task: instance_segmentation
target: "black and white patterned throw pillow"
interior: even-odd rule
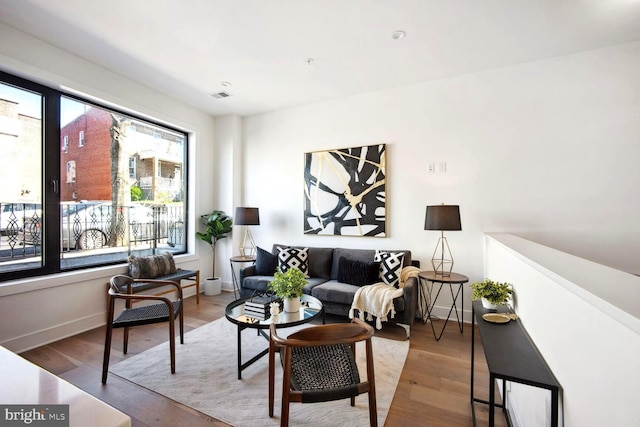
[[[396,288],[400,288],[400,275],[404,261],[404,253],[400,252],[391,252],[376,250],[374,258],[374,262],[380,262],[380,279],[385,283]]]
[[[278,265],[281,271],[285,272],[290,268],[296,267],[309,279],[308,252],[308,248],[296,248],[286,247],[288,248],[278,247]]]

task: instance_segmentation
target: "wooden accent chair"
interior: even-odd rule
[[[269,416],[273,417],[274,397],[275,353],[280,351],[283,370],[281,426],[289,426],[289,402],[312,403],[350,398],[351,407],[355,405],[355,396],[368,392],[370,426],[377,426],[377,413],[374,370],[371,338],[374,334],[374,328],[358,319],[353,319],[351,323],[313,326],[294,333],[287,338],[282,338],[277,335],[275,324],[271,324],[269,351]],[[355,359],[356,342],[365,341],[367,381],[361,381]]]
[[[116,275],[111,278],[108,291],[109,297],[107,326],[106,331],[102,377],[102,383],[106,384],[108,372],[112,334],[113,328],[124,328],[124,334],[123,353],[126,354],[128,349],[128,343],[129,327],[164,322],[169,322],[169,336],[171,367],[171,374],[175,373],[175,320],[179,315],[180,343],[184,343],[183,331],[184,327],[182,288],[178,282],[165,280],[136,279],[123,275]],[[177,298],[174,302],[165,296],[143,294],[138,292],[134,293],[134,287],[137,282],[144,282],[150,289],[165,286],[174,286]],[[125,300],[125,308],[115,319],[115,302],[119,299]],[[134,302],[158,301],[160,302],[132,307]]]

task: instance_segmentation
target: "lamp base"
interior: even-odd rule
[[[240,255],[244,257],[251,257],[256,256],[256,246],[248,226],[245,226],[245,232],[244,236],[243,241],[239,248]]]
[[[453,258],[446,238],[443,234],[439,239],[433,254],[431,261],[434,273],[440,276],[447,277],[451,275],[452,269],[454,263]]]
[[[446,265],[440,263],[441,260],[437,259],[439,260],[432,260],[432,266],[436,276],[448,277],[451,276],[452,272],[452,266],[453,262],[449,263],[449,267],[447,270]]]
[[[255,257],[256,255],[256,251],[255,247],[247,247],[241,246],[239,249],[240,256],[243,257],[248,258]]]

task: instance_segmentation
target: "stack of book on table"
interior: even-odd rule
[[[264,320],[270,317],[270,304],[274,301],[278,301],[278,299],[275,295],[265,294],[263,295],[257,295],[246,301],[244,305],[245,315],[251,317],[258,318],[256,319]]]

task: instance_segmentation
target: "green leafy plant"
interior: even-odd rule
[[[281,298],[294,298],[302,296],[303,292],[303,288],[307,283],[307,279],[300,269],[294,267],[288,269],[284,272],[278,267],[273,279],[269,284],[269,289],[274,292]]]
[[[481,282],[475,282],[470,285],[473,292],[472,295],[472,300],[478,300],[483,298],[487,299],[490,303],[497,305],[506,305],[513,293],[513,291],[510,284],[505,282],[495,282],[489,279],[486,279]]]
[[[137,186],[131,186],[130,190],[131,196],[131,201],[141,201],[143,196],[143,192],[141,188]]]
[[[213,252],[213,265],[212,276],[215,277],[215,249],[217,242],[221,239],[226,238],[232,229],[232,219],[224,211],[216,210],[209,214],[201,215],[202,224],[206,227],[204,232],[196,232],[197,237],[211,245]]]

